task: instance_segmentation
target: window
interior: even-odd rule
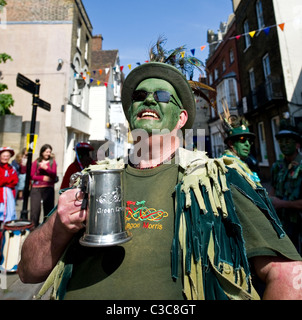
[[[209,85],[212,85],[213,81],[213,77],[212,73],[210,74],[209,75]]]
[[[262,4],[261,0],[258,0],[256,3],[256,10],[258,25],[258,29],[262,29],[265,25],[264,22],[263,13]]]
[[[244,29],[245,45],[246,50],[251,44],[249,32],[250,32],[249,29],[248,21],[246,20],[245,19],[244,25]]]
[[[81,33],[82,25],[80,21],[78,21],[77,34],[77,48],[80,48],[81,42]]]
[[[218,85],[216,89],[217,91],[217,109],[218,113],[222,113],[223,111],[223,104],[227,104],[227,105],[229,109],[233,109],[237,107],[238,98],[237,89],[236,79],[232,78],[228,78],[223,81]]]
[[[263,122],[259,122],[258,125],[258,132],[260,148],[261,156],[261,160],[260,165],[264,166],[268,166],[269,165],[268,160],[266,143],[266,139],[265,135],[264,124]]]
[[[222,62],[222,72],[225,72],[226,68],[226,63],[224,59]]]
[[[271,76],[270,61],[269,56],[267,53],[263,58],[262,60],[263,66],[264,75],[265,79],[265,83],[267,99],[270,100],[271,100],[273,95],[272,86]]]
[[[231,65],[234,61],[234,54],[233,49],[230,49],[229,53],[230,63]]]
[[[256,90],[255,77],[254,70],[252,67],[249,71],[250,88],[252,97],[252,100],[253,108],[257,108],[257,101]]]
[[[221,157],[224,151],[224,143],[220,132],[217,132],[212,134],[212,156],[216,158]]]
[[[271,121],[272,129],[272,134],[274,143],[274,147],[276,158],[276,160],[278,160],[282,158],[282,152],[281,152],[279,144],[276,138],[275,139],[275,134],[279,133],[278,132],[279,125],[280,121],[279,116],[274,116]]]
[[[86,35],[85,50],[85,59],[87,62],[88,58],[89,44],[89,39]]]
[[[219,76],[219,72],[217,68],[214,70],[214,80],[217,80]]]

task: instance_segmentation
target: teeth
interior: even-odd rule
[[[158,118],[157,114],[152,112],[143,112],[142,115],[142,117],[146,117],[145,116],[147,117],[150,116],[156,118]]]

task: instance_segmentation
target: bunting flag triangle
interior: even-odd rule
[[[105,68],[106,75],[109,71],[109,68]]]
[[[98,79],[97,83],[98,87],[100,85],[100,81]]]
[[[107,81],[106,83],[105,81],[104,84],[107,88],[108,84]]]
[[[267,27],[263,29],[264,32],[267,36],[270,30],[270,27]]]
[[[194,57],[195,54],[195,49],[191,49],[191,52]]]
[[[284,29],[285,23],[282,23],[278,25],[281,30],[284,31]]]
[[[242,35],[238,35],[235,37],[237,41],[238,40],[239,40],[241,36]]]
[[[131,64],[128,64],[128,67],[130,71],[131,69]]]
[[[204,46],[200,46],[202,47],[200,48],[202,52],[206,47],[206,45],[202,45]]]
[[[120,66],[120,71],[122,72],[124,67],[125,66]]]
[[[138,66],[142,64],[139,62],[136,63]]]
[[[101,75],[103,71],[104,70],[100,69],[98,70],[100,75]]]
[[[257,31],[253,31],[249,32],[249,34],[251,37],[252,38],[253,38],[256,32]]]
[[[181,51],[183,52],[180,52],[182,58],[184,58],[185,52],[186,51]]]
[[[92,77],[90,80],[90,82],[91,84],[94,80]]]

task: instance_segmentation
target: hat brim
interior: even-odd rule
[[[0,153],[1,154],[6,151],[10,152],[12,158],[15,154],[15,152],[11,149],[3,149],[5,150],[1,150]]]
[[[172,66],[164,63],[154,62],[150,62],[134,68],[126,78],[123,86],[121,98],[124,111],[126,117],[129,122],[129,114],[128,110],[132,104],[132,94],[133,92],[139,84],[141,82],[146,79],[151,78],[156,78],[164,80],[168,82],[175,88],[176,92],[182,103],[183,107],[188,113],[188,119],[183,129],[191,129],[195,119],[196,112],[195,99],[191,88],[188,82],[184,76],[179,70]]]
[[[226,145],[228,141],[232,140],[236,140],[236,138],[243,136],[247,136],[251,138],[255,139],[256,135],[254,133],[249,132],[245,133],[235,134],[226,138],[225,138],[224,142]]]
[[[275,135],[276,139],[279,139],[283,137],[289,137],[294,139],[298,142],[301,143],[302,139],[300,135],[297,133],[290,130],[282,130],[277,134]]]

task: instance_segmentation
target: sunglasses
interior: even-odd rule
[[[148,94],[153,94],[153,97],[156,102],[158,102],[169,103],[170,101],[175,104],[181,109],[183,108],[179,105],[179,104],[176,99],[170,92],[161,90],[158,90],[154,92],[148,92],[144,90],[137,90],[133,92],[132,97],[132,101],[145,101],[145,99],[150,95]],[[173,100],[175,101],[171,101],[171,98],[175,99]]]
[[[251,144],[249,145],[253,144],[253,139],[249,137],[244,136],[240,136],[242,137],[239,137],[238,141],[241,143],[243,143],[243,144],[247,141]]]

